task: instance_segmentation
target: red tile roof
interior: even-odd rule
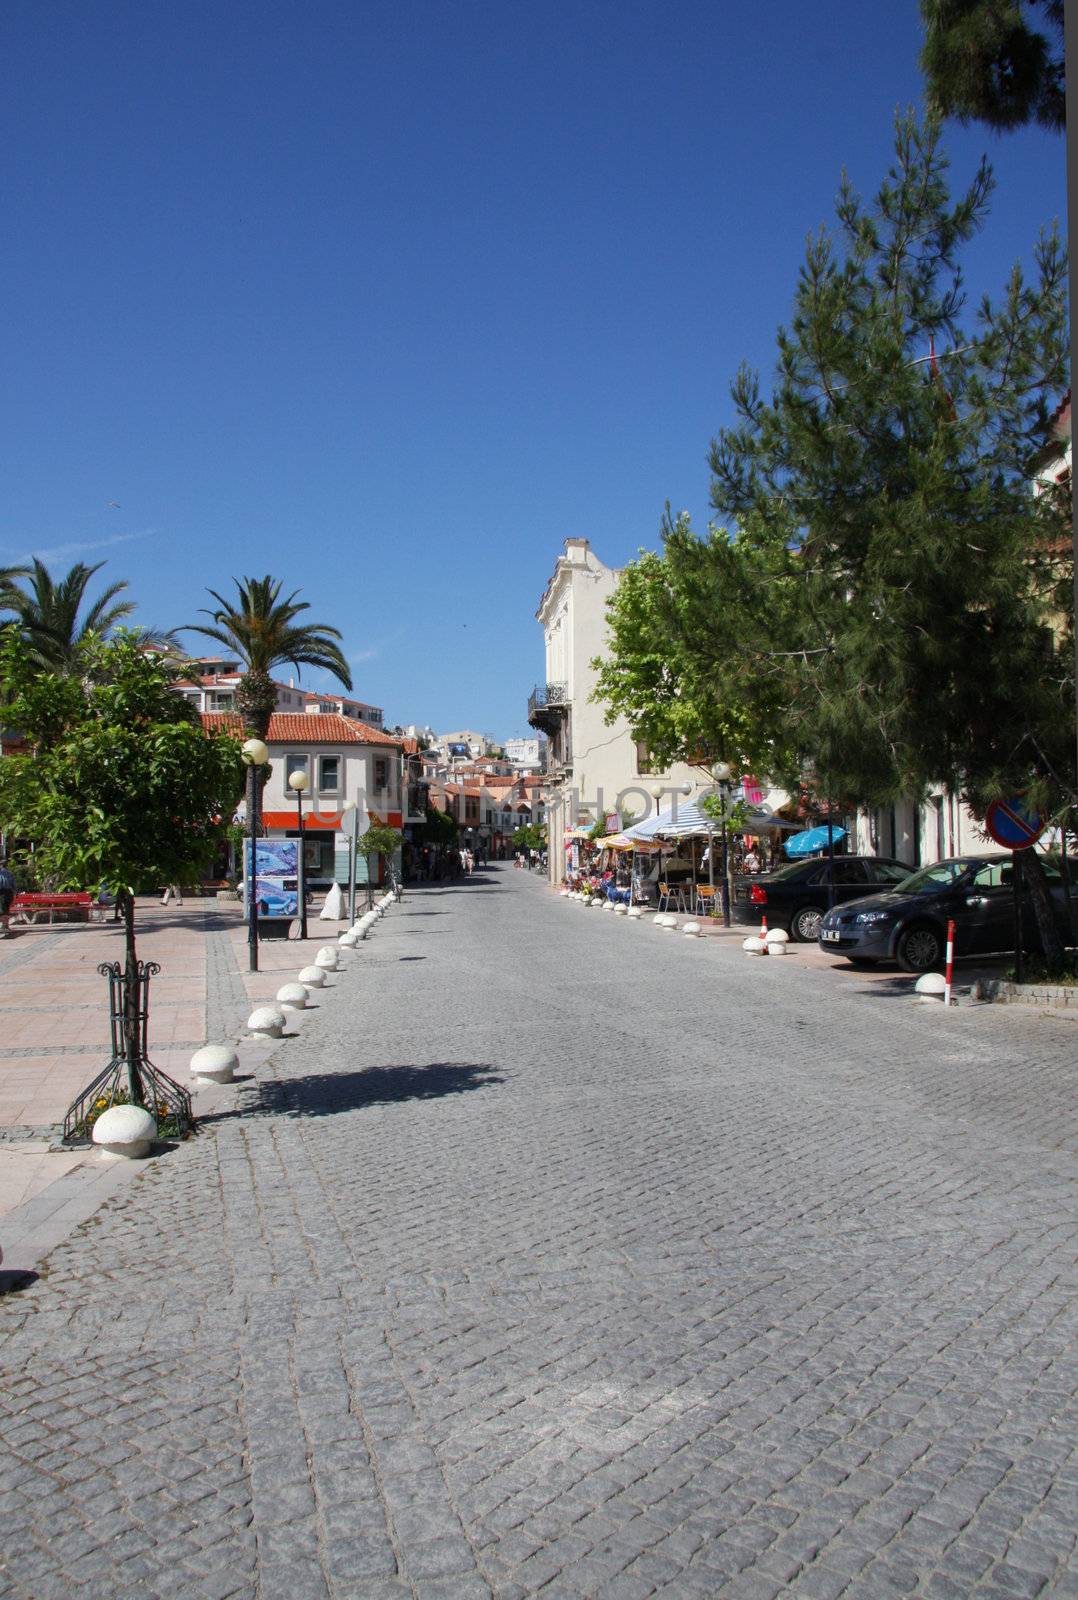
[[[399,747],[400,741],[365,723],[335,714],[273,713],[270,720],[267,742],[271,744],[333,744],[350,743]],[[202,713],[202,723],[208,730],[229,732],[238,736],[244,732],[242,718],[235,712]]]

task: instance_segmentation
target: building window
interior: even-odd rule
[[[638,775],[650,775],[653,770],[653,763],[650,751],[644,742],[636,741],[636,769]]]
[[[335,869],[335,837],[334,833],[304,829],[303,839],[304,861],[305,875],[309,883],[312,878],[324,879],[333,878]],[[298,838],[298,833],[294,830],[285,835],[290,838]]]
[[[306,754],[292,752],[287,754],[285,760],[285,788],[288,789],[290,776],[295,772],[302,772],[309,777],[309,760]]]
[[[334,794],[339,793],[340,765],[340,756],[333,755],[319,757],[319,789],[321,793]]]
[[[387,790],[389,779],[389,764],[387,758],[376,758],[373,763],[374,779],[374,788],[376,793],[381,793]]]

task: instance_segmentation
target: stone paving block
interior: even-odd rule
[[[330,1593],[319,1565],[293,1562],[286,1563],[262,1561],[259,1570],[260,1600],[325,1600]]]
[[[384,1534],[380,1537],[372,1533],[368,1536],[329,1536],[323,1546],[327,1570],[336,1578],[373,1578],[394,1575],[397,1571],[397,1561],[390,1541]]]
[[[0,1309],[0,1502],[4,1522],[40,1551],[42,1592],[88,1593],[106,1581],[91,1544],[81,1592],[58,1563],[74,1500],[103,1548],[137,1530],[146,1548],[117,1547],[135,1590],[224,1582],[232,1566],[243,1593],[792,1595],[846,1583],[869,1600],[952,1585],[980,1594],[1074,1593],[1075,1257],[1078,1235],[1072,1024],[962,1009],[942,1040],[937,1021],[853,977],[789,964],[781,990],[735,950],[645,948],[574,920],[531,874],[431,887],[402,903],[378,926],[377,964],[345,975],[301,1032],[245,1058],[258,1080],[226,1090],[230,1114],[150,1166]],[[242,927],[208,938],[207,997],[218,1016],[248,1003]],[[98,1436],[97,1410],[124,1407],[126,1435]],[[455,1549],[460,1570],[423,1576]],[[377,1012],[367,990],[349,990],[377,974]]]

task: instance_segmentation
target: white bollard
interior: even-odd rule
[[[276,1000],[279,1007],[285,1011],[298,1011],[306,1008],[308,999],[308,991],[301,982],[285,983],[277,992]]]
[[[694,921],[689,921],[683,926],[682,930],[683,934],[693,937],[699,937],[701,932],[701,927],[699,923]]]
[[[359,941],[360,935],[350,930],[348,930],[339,937],[338,942],[338,946],[344,948],[353,948]]]
[[[250,1016],[247,1024],[248,1032],[254,1035],[275,1038],[280,1038],[285,1027],[286,1019],[284,1012],[275,1006],[264,1006],[255,1009]]]
[[[158,1132],[154,1116],[143,1107],[132,1105],[116,1105],[105,1110],[94,1122],[91,1141],[106,1154],[136,1159],[148,1156]]]
[[[769,931],[764,941],[768,955],[776,955],[781,956],[789,954],[788,941],[788,935],[785,930],[778,928]]]
[[[744,940],[742,948],[744,952],[751,956],[760,956],[766,954],[766,946],[763,940],[757,936],[752,936]]]
[[[943,1000],[946,989],[946,980],[944,975],[934,971],[930,971],[923,974],[918,978],[914,986],[915,994],[923,1000]]]
[[[193,1054],[190,1063],[190,1073],[200,1081],[225,1083],[231,1082],[238,1063],[238,1055],[230,1045],[210,1044],[202,1047]]]
[[[332,947],[326,946],[319,949],[314,960],[314,964],[328,971],[336,970],[338,966],[338,952]]]
[[[326,974],[323,968],[315,966],[305,966],[298,974],[298,981],[308,988],[320,989],[325,985]]]

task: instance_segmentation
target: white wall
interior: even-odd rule
[[[288,757],[306,758],[310,786],[304,796],[304,810],[312,800],[316,809],[327,812],[338,811],[345,800],[356,797],[361,789],[365,790],[368,803],[377,809],[400,810],[399,753],[395,748],[351,745],[311,745],[298,742],[294,744],[273,744],[270,756],[271,772],[263,793],[263,809],[279,811],[295,804],[295,792],[287,788],[286,762]],[[321,789],[319,759],[323,756],[337,756],[339,760],[339,786],[335,791]],[[388,789],[383,794],[375,791],[375,764],[380,758],[386,762]]]
[[[591,700],[598,677],[591,660],[604,654],[607,646],[606,601],[614,592],[620,572],[598,560],[586,539],[568,539],[536,615],[543,625],[547,684],[566,684],[570,701],[571,763],[558,789],[547,793],[551,878],[556,883],[564,876],[563,831],[584,808],[593,819],[615,811],[621,802],[641,818],[655,810],[650,790],[658,783],[673,788],[695,783],[701,773],[680,763],[663,772],[639,774],[635,742],[623,717],[607,726],[604,706]]]

